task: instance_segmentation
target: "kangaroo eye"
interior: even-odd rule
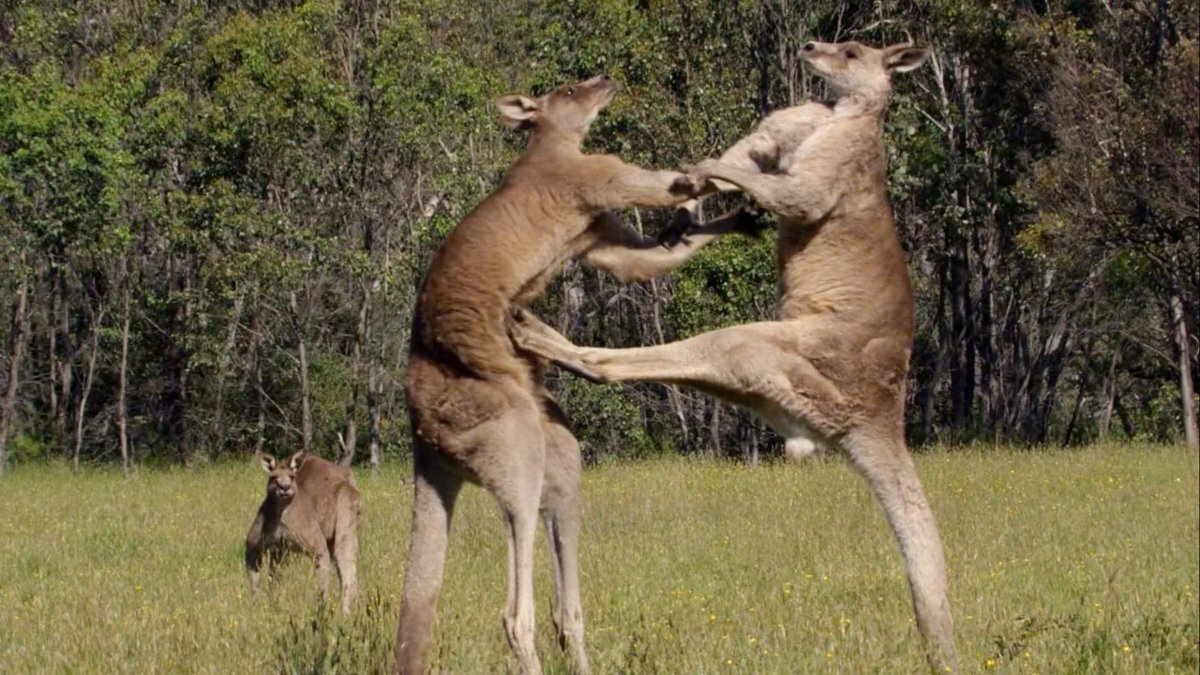
[[[575,92],[575,90],[573,87],[569,87],[565,92],[567,96],[574,96]]]
[[[854,59],[858,58],[858,56],[856,52],[852,50],[847,50],[846,53],[846,57],[849,59]]]

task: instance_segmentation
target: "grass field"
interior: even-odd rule
[[[282,567],[276,584],[250,597],[242,567],[242,539],[263,492],[264,474],[248,461],[187,471],[143,470],[130,481],[109,470],[73,474],[59,466],[17,467],[0,484],[0,672],[347,672],[371,672],[389,668],[408,533],[409,488],[401,486],[402,466],[359,478],[367,506],[359,553],[362,601],[350,621],[318,608],[309,565],[296,557]],[[919,672],[924,669],[899,556],[882,516],[864,482],[840,459],[809,464],[750,467],[706,461],[671,460],[593,467],[586,472],[582,583],[589,654],[596,672],[665,673]],[[946,541],[958,643],[965,672],[1198,672],[1200,553],[1200,464],[1195,453],[1175,448],[1114,446],[1076,451],[971,450],[922,454],[917,463]],[[510,663],[498,616],[504,600],[505,559],[500,518],[483,490],[467,489],[456,515],[432,658],[437,671],[493,674]],[[544,546],[538,543],[538,644],[547,672],[565,672],[547,613],[551,586]]]

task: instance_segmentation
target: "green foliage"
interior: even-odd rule
[[[5,452],[8,462],[15,465],[33,461],[44,460],[49,454],[49,450],[39,439],[27,434],[19,434],[9,439]]]
[[[1135,436],[1170,437],[1179,431],[1164,382],[1179,381],[1161,305],[1173,277],[1188,316],[1195,316],[1198,190],[1196,21],[1173,3],[1152,11],[1087,3],[1046,6],[940,0],[917,8],[910,3],[646,2],[586,0],[542,6],[438,0],[396,4],[337,1],[171,3],[19,0],[8,5],[0,24],[0,302],[7,313],[22,282],[30,288],[30,330],[14,428],[49,448],[69,439],[99,317],[102,345],[83,426],[85,457],[114,458],[122,327],[129,320],[127,409],[140,455],[243,453],[260,442],[287,446],[300,440],[299,343],[309,356],[314,433],[321,445],[353,416],[364,430],[367,372],[375,373],[379,420],[404,420],[403,380],[411,307],[430,257],[453,227],[494,188],[525,142],[497,124],[492,100],[506,91],[534,92],[605,71],[622,82],[622,91],[593,127],[585,147],[654,168],[684,166],[721,153],[768,111],[827,94],[804,70],[798,55],[806,40],[854,37],[876,45],[912,38],[935,49],[929,65],[896,80],[884,134],[890,164],[888,188],[917,294],[918,338],[913,354],[909,424],[915,438],[997,436],[1040,442],[1078,417],[1075,439],[1099,435],[1109,374],[1093,364],[1116,363],[1114,391]],[[776,293],[772,241],[734,238],[709,248],[670,279],[620,287],[600,275],[571,268],[539,306],[577,341],[620,347],[659,342],[773,315]],[[593,389],[573,381],[561,388],[585,445],[596,453],[694,452],[706,439],[712,406],[698,395],[674,400],[654,385]],[[743,442],[748,416],[735,412],[718,419],[716,435],[729,447]],[[669,214],[642,210],[620,215],[652,235]],[[385,423],[383,446],[404,452],[406,426]],[[1057,351],[1046,348],[1062,316],[1067,329]],[[358,316],[369,304],[361,346]]]
[[[772,290],[777,278],[773,236],[764,236],[758,239],[730,238],[705,249],[680,272],[676,291],[665,313],[683,338],[719,326],[727,326],[773,318],[776,295]]]
[[[665,454],[662,445],[649,435],[642,421],[643,416],[634,400],[617,385],[595,386],[574,377],[564,381],[559,393],[559,403],[567,411],[572,424],[572,431],[583,440],[582,448],[585,460],[593,461],[601,457],[636,459]]]

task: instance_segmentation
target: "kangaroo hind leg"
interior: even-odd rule
[[[343,614],[349,614],[357,597],[357,529],[361,513],[361,499],[356,490],[342,488],[337,495],[337,512],[335,526],[335,536],[332,549],[333,558],[337,568],[342,590],[342,600],[341,607]]]
[[[907,572],[918,628],[926,643],[928,660],[936,672],[955,671],[957,658],[953,635],[953,625],[948,596],[946,569],[942,544],[935,521],[912,461],[901,436],[900,425],[897,421],[888,431],[868,431],[858,430],[847,435],[842,444],[849,453],[857,469],[864,475],[877,497],[896,536]]]
[[[455,503],[462,484],[462,479],[442,465],[438,458],[431,456],[435,450],[418,445],[415,449],[413,515],[410,546],[402,593],[400,619],[397,631],[395,673],[424,674],[424,654],[431,640],[438,596],[442,585],[449,529]]]
[[[509,390],[511,398],[523,398],[499,417],[483,423],[471,431],[467,444],[474,448],[467,465],[495,498],[504,520],[508,553],[508,589],[506,605],[502,616],[505,635],[517,661],[518,671],[523,675],[533,675],[542,672],[535,646],[535,621],[533,583],[534,548],[539,506],[544,478],[545,450],[540,407],[529,392]]]
[[[565,416],[553,400],[545,400],[544,405],[547,411],[543,426],[546,443],[546,467],[541,503],[541,512],[552,564],[556,590],[552,614],[560,646],[568,652],[573,674],[582,675],[590,670],[584,646],[584,622],[579,589],[578,550],[581,522],[581,455],[578,442],[570,430]]]

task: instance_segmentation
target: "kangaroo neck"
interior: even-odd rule
[[[843,120],[872,117],[881,120],[887,108],[889,91],[880,93],[849,93],[838,99],[834,106],[834,120]]]
[[[530,137],[525,154],[549,152],[560,152],[567,151],[577,154],[581,152],[582,138],[575,134],[569,133],[551,125],[541,127],[535,127]]]

